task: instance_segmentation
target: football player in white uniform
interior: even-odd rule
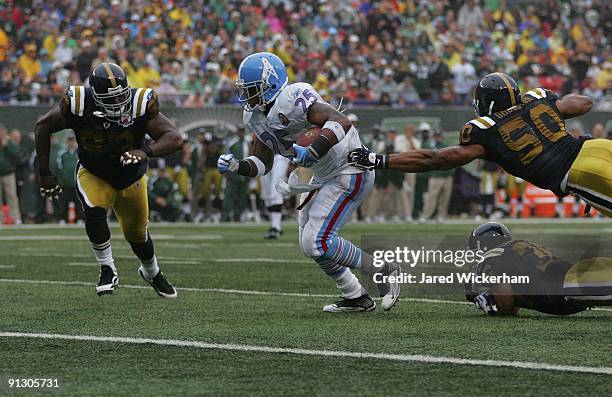
[[[371,190],[374,180],[374,173],[357,168],[348,164],[347,155],[349,151],[361,146],[358,132],[347,117],[325,102],[310,84],[304,83],[288,84],[286,68],[282,61],[274,54],[263,52],[253,54],[244,59],[240,66],[236,83],[244,109],[243,120],[248,132],[254,133],[258,139],[254,142],[253,155],[241,160],[235,158],[230,154],[223,154],[218,161],[218,168],[221,173],[231,172],[252,177],[262,176],[270,172],[276,153],[288,158],[298,166],[311,167],[314,175],[309,184],[298,183],[296,173],[290,174],[289,183],[281,183],[277,188],[286,194],[309,193],[299,215],[299,243],[303,253],[314,260],[326,274],[334,280],[341,293],[341,299],[324,307],[324,312],[341,312],[372,311],[376,305],[350,269],[359,268],[370,277],[379,272],[386,276],[400,275],[401,270],[398,265],[388,264],[378,268],[373,266],[372,257],[338,235],[339,229],[346,223]],[[382,283],[378,285],[384,311],[394,306],[399,296],[399,283]],[[314,126],[322,127],[320,134],[307,148],[295,143],[296,137],[303,131]]]

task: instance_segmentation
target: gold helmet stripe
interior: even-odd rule
[[[111,84],[113,88],[117,87],[116,79],[108,63],[104,63],[102,64],[106,71],[111,82]]]
[[[506,86],[507,90],[508,89],[512,106],[515,106],[516,104],[516,100],[514,96],[512,87],[510,83],[506,77],[503,73],[496,73],[503,81]]]

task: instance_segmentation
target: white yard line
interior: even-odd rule
[[[177,257],[159,256],[157,260],[161,263],[180,264],[199,264],[204,262],[227,263],[291,263],[314,264],[314,262],[309,260],[269,258],[227,258],[213,259],[209,258],[205,259],[201,259],[192,257]],[[8,256],[27,257],[48,257],[71,258],[91,258],[93,263],[93,254],[74,254],[52,253],[29,252],[25,253],[21,252],[19,253],[8,254]],[[131,259],[136,260],[135,255],[112,255],[116,259]]]
[[[5,236],[0,235],[0,241],[46,241],[79,240],[88,241],[87,235],[83,234],[81,235],[3,235]],[[223,236],[211,234],[154,234],[154,240],[220,240],[224,238]]]
[[[566,365],[532,362],[495,360],[472,359],[452,357],[412,354],[396,354],[361,352],[305,349],[238,344],[229,344],[182,340],[121,337],[58,334],[40,333],[0,332],[0,337],[13,338],[34,338],[39,339],[62,340],[132,344],[151,344],[155,345],[232,351],[298,355],[328,357],[386,360],[387,361],[412,362],[434,364],[444,364],[497,367],[552,371],[586,373],[612,375],[612,367],[597,367]]]
[[[212,293],[223,293],[232,294],[253,295],[276,296],[301,297],[312,298],[337,298],[337,295],[327,294],[294,293],[284,292],[264,291],[212,288],[181,287],[176,289],[180,291]],[[53,285],[71,285],[93,287],[94,282],[70,281],[48,280],[12,279],[0,278],[0,283],[34,284]],[[438,299],[422,298],[416,298],[402,297],[401,300],[404,301],[422,303],[441,304],[472,305],[472,303],[465,301],[459,301]],[[120,284],[120,288],[133,289],[149,289],[150,287],[142,285],[138,285]],[[612,308],[598,307],[596,311],[605,311],[612,312]]]

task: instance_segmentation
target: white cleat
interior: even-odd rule
[[[383,294],[381,292],[382,302],[382,306],[384,311],[388,311],[396,304],[399,299],[400,294],[401,290],[399,281],[401,278],[401,266],[398,264],[388,264],[387,267],[387,271],[383,273],[383,276],[390,276],[394,278],[398,282],[391,283],[387,283],[388,290]]]

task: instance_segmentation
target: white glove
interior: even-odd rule
[[[222,174],[231,173],[236,173],[238,169],[238,162],[235,158],[233,154],[224,154],[219,157],[217,163],[217,167],[218,171]]]

